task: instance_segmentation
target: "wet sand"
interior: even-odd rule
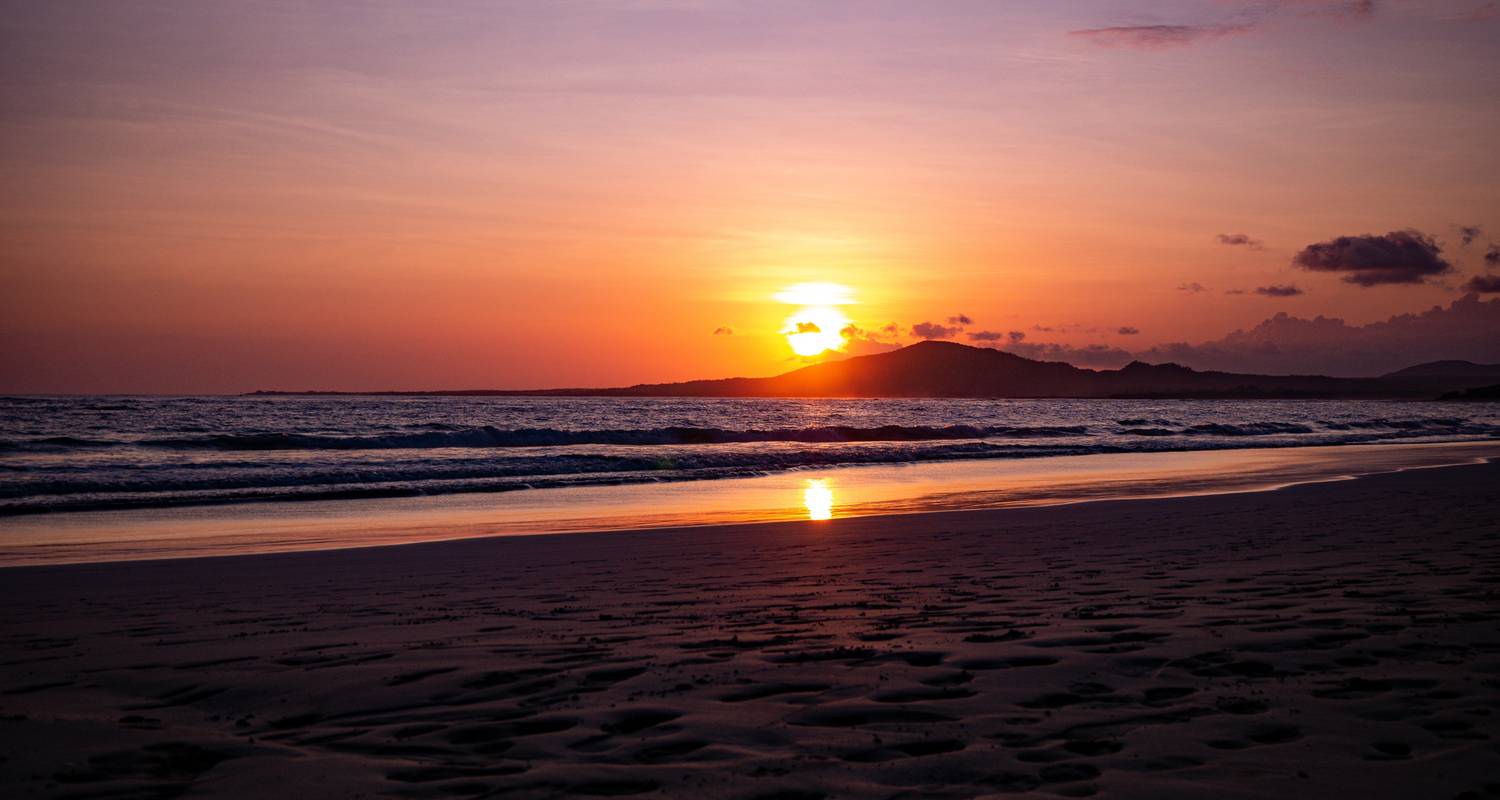
[[[186,560],[21,568],[0,570],[0,787],[7,796],[561,797],[618,795],[737,798],[1055,796],[1141,797],[1500,797],[1500,464],[1422,470],[1247,494],[641,532],[480,539],[379,548]]]
[[[788,471],[748,478],[314,502],[274,502],[0,516],[0,567],[234,555],[403,544],[481,537],[686,527],[983,509],[1252,491],[1363,475],[1500,460],[1500,441],[1241,448],[953,461]]]

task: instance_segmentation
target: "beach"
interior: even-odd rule
[[[0,572],[0,785],[10,797],[672,796],[745,798],[1054,796],[1077,797],[1483,797],[1500,795],[1500,633],[1500,518],[1493,501],[1500,465],[1485,464],[1416,470],[1246,493],[647,531],[490,538],[315,552],[14,568]]]

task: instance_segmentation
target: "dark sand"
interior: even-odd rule
[[[327,796],[652,796],[752,798],[1044,796],[1048,797],[1500,797],[1500,464],[1425,470],[1252,494],[671,531],[492,539],[332,552],[0,570],[0,793],[10,797]]]

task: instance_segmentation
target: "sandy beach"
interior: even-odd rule
[[[10,797],[381,796],[969,797],[1023,793],[1072,797],[1483,797],[1500,795],[1500,628],[1500,515],[1492,501],[1500,464],[1421,470],[1256,493],[681,530],[485,539],[310,553],[8,569],[0,577],[6,611],[0,624],[0,785]]]

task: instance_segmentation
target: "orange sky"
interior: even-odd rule
[[[0,172],[7,186],[0,253],[0,392],[229,392],[263,388],[428,388],[599,385],[780,372],[796,365],[780,331],[790,308],[772,297],[791,283],[826,280],[853,287],[858,303],[840,308],[860,327],[911,324],[969,315],[967,332],[1025,330],[1033,340],[1127,347],[1212,339],[1281,311],[1364,323],[1454,300],[1500,229],[1500,20],[1484,2],[1348,2],[838,3],[625,0],[614,2],[392,6],[366,3],[14,5],[0,22]],[[1366,288],[1290,266],[1301,247],[1335,237],[1405,229],[1436,236],[1455,271],[1426,283]],[[1290,283],[1306,294],[1275,299],[1254,288]],[[1481,225],[1486,235],[1463,248],[1457,225]],[[1235,232],[1263,242],[1259,249],[1216,241]]]

